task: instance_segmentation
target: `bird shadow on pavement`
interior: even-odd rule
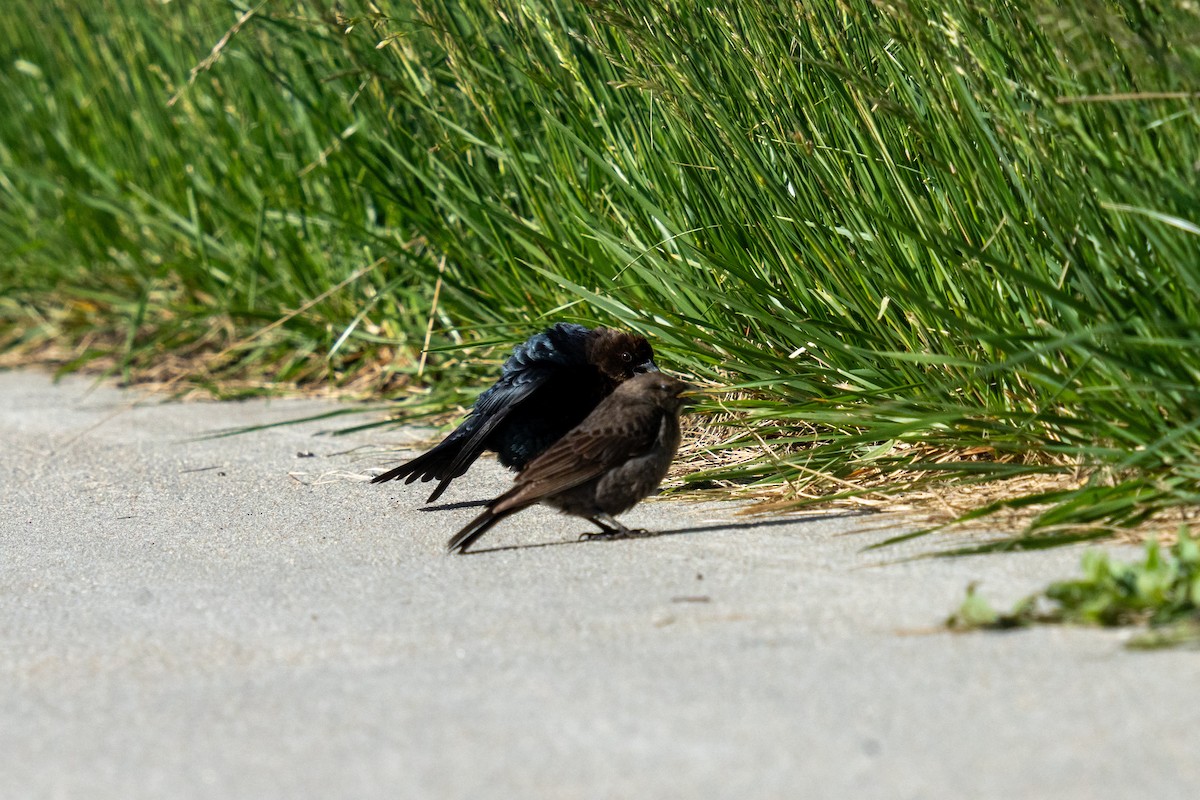
[[[507,551],[574,545],[605,543],[620,541],[647,539],[678,535],[726,531],[744,530],[791,525],[799,525],[803,523],[864,516],[869,516],[873,513],[869,511],[844,511],[836,513],[725,523],[636,532],[632,535],[607,537],[601,536],[589,537],[585,534],[576,539],[508,545],[485,548],[472,549],[460,554],[468,556]]]
[[[491,501],[487,499],[466,501],[441,503],[436,505],[425,506],[417,509],[422,512],[430,512],[454,510],[468,508],[484,507]]]

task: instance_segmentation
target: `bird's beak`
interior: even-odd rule
[[[649,359],[634,367],[634,374],[643,373],[656,373],[660,371],[656,364],[651,360]]]
[[[690,384],[686,384],[684,388],[676,396],[681,398],[685,405],[694,405],[698,397],[703,391],[697,386]]]

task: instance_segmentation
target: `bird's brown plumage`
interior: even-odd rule
[[[589,519],[608,532],[629,532],[611,517],[625,511],[652,492],[664,478],[680,442],[679,413],[687,398],[682,396],[691,385],[661,373],[644,373],[627,380],[599,404],[587,418],[532,461],[518,475],[511,490],[491,501],[486,509],[448,541],[447,550],[463,552],[501,518],[540,502],[568,513]]]

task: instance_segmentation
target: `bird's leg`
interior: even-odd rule
[[[631,529],[622,524],[611,515],[606,513],[602,513],[587,518],[603,530],[601,532],[581,534],[580,541],[585,541],[605,539],[621,539],[648,535],[649,531],[642,529]]]

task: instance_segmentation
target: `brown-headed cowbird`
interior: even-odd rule
[[[613,518],[649,495],[664,478],[680,443],[679,412],[688,399],[682,395],[691,385],[660,373],[638,375],[621,384],[582,422],[527,465],[517,476],[512,489],[488,503],[488,507],[449,540],[447,550],[465,552],[468,546],[502,518],[539,502],[596,523],[604,532],[593,536],[629,535],[633,532]]]
[[[590,329],[576,324],[558,323],[517,346],[502,366],[500,379],[477,398],[471,413],[461,425],[428,452],[371,480],[375,483],[405,478],[405,482],[436,480],[440,482],[425,502],[432,502],[486,450],[496,451],[503,466],[519,470],[577,425],[622,382],[639,373],[657,371],[651,347],[643,337],[605,327]]]

